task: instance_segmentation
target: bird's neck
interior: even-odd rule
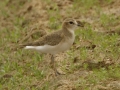
[[[74,30],[69,28],[65,28],[64,26],[63,30],[63,34],[64,32],[65,37],[73,37],[74,35]]]

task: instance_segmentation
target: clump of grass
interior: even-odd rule
[[[84,47],[76,49],[73,46],[72,49],[67,52],[68,56],[61,64],[63,68],[61,69],[67,73],[66,76],[74,75],[74,72],[77,71],[83,70],[87,72],[89,74],[85,76],[85,77],[77,75],[75,76],[78,80],[72,83],[75,84],[76,88],[83,90],[90,90],[90,88],[96,85],[101,83],[104,87],[104,81],[111,79],[115,80],[119,80],[120,76],[119,71],[120,71],[118,63],[117,63],[120,51],[119,47],[115,45],[119,36],[118,34],[107,35],[102,33],[94,32],[92,22],[91,25],[87,25],[82,29],[78,29],[76,32],[76,36],[77,38],[75,42],[78,46],[81,42],[80,43],[79,39],[84,39],[82,40],[89,41],[89,39],[92,43],[96,45],[96,49],[88,50],[88,49]],[[22,50],[12,51],[10,49],[7,45],[13,42],[16,43],[21,36],[21,32],[25,32],[27,26],[23,27],[23,22],[24,24],[25,18],[23,17],[17,17],[19,16],[13,14],[14,16],[15,17],[11,20],[13,27],[11,31],[7,26],[1,29],[0,32],[0,37],[3,39],[0,39],[0,51],[1,49],[0,56],[0,89],[5,90],[3,89],[14,90],[26,90],[24,89],[33,90],[48,90],[54,85],[49,82],[51,79],[47,80],[46,81],[46,77],[49,77],[47,72],[46,71],[49,67],[45,66],[48,64],[43,65],[43,55],[39,55],[39,53],[37,53],[29,51]],[[100,5],[98,0],[74,0],[72,4],[74,6],[66,10],[67,13],[66,16],[72,16],[71,12],[75,12],[75,13],[78,18],[83,18],[79,16],[82,15],[87,17],[89,10],[94,10],[94,14],[90,14],[90,16],[86,18],[93,17],[100,17],[98,22],[94,23],[94,24],[103,27],[103,29],[107,30],[111,30],[111,28],[113,28],[118,25],[120,18],[118,18],[114,15],[109,15],[102,13],[101,5]],[[56,3],[51,0],[45,0],[47,1],[43,1],[49,6],[47,9],[49,24],[50,29],[53,30],[52,29],[56,30],[60,28],[60,23],[62,22],[57,21],[63,19],[60,15],[60,9],[57,5]],[[86,64],[82,66],[82,61],[87,61],[90,57],[90,60],[101,61],[103,60],[103,57],[101,57],[102,54],[105,58],[107,57],[116,63],[114,65],[110,65],[107,69],[103,67],[98,68],[94,68],[90,71],[88,65]],[[9,17],[9,12],[6,11],[6,7],[9,1],[10,0],[5,0],[7,1],[0,1],[0,16],[7,18]],[[15,1],[16,5],[12,4],[12,6],[9,6],[10,10],[15,13],[18,9],[22,8],[23,4],[22,2],[19,6],[19,1]],[[101,2],[101,3],[110,5],[113,0],[106,0]],[[72,62],[77,55],[80,58],[78,62],[74,63]],[[67,69],[66,70],[66,65],[68,65]],[[42,80],[43,81],[45,82],[41,84]]]

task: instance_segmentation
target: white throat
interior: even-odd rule
[[[68,28],[68,29],[73,36],[74,34],[74,32],[75,30],[71,28]]]

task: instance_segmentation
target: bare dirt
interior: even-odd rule
[[[30,40],[36,39],[44,35],[53,29],[56,29],[50,27],[50,18],[52,17],[56,18],[56,25],[61,23],[65,18],[71,17],[84,21],[92,26],[94,31],[102,33],[108,33],[112,31],[115,32],[120,28],[120,22],[115,24],[114,26],[108,26],[111,27],[111,30],[109,31],[105,28],[99,23],[95,23],[99,21],[99,16],[95,13],[95,9],[94,7],[90,9],[84,14],[80,12],[70,10],[73,6],[74,0],[51,0],[55,3],[53,4],[51,4],[53,3],[42,0],[33,0],[29,1],[25,0],[18,0],[20,1],[14,0],[8,0],[8,1],[4,9],[4,10],[8,12],[8,14],[3,16],[0,15],[0,26],[1,30],[4,30],[4,28],[8,28],[8,33],[16,28],[14,24],[15,24],[15,18],[20,17],[25,19],[19,23],[20,27],[23,27],[20,29],[26,28],[26,30],[21,30],[21,36],[18,41],[16,42],[18,43],[22,43],[28,41],[32,41]],[[47,77],[45,77],[43,81],[37,82],[35,82],[35,84],[29,86],[32,87],[40,87],[45,83],[43,82],[49,81],[50,83],[51,88],[48,90],[53,90],[51,89],[58,90],[77,90],[76,87],[79,81],[79,77],[83,77],[84,79],[92,73],[94,73],[92,71],[80,69],[81,70],[75,70],[73,73],[66,76],[55,77],[52,70],[51,69],[46,71],[46,72],[49,71]],[[120,17],[120,0],[114,0],[109,4],[103,4],[104,0],[98,0],[102,11],[103,12],[106,14],[111,15],[115,15],[117,20],[118,17]],[[101,85],[93,86],[88,84],[89,87],[91,87],[91,90],[119,90],[120,88],[120,81],[108,80],[110,81],[103,82],[107,85]],[[56,56],[56,61],[58,64],[58,69],[61,73],[65,73],[59,69],[63,66],[60,66],[62,62],[65,58],[69,58],[67,54],[65,53],[60,53],[60,54]],[[79,47],[79,45],[75,46],[77,50],[81,46],[87,45],[85,46],[88,47],[92,44],[88,41],[83,41]],[[45,59],[50,59],[48,54],[44,57],[45,61],[41,64],[46,64],[44,65],[48,66],[50,62]],[[79,66],[79,57],[76,57],[75,56],[73,64],[74,63]],[[96,67],[98,66],[98,62],[96,65],[96,62],[88,62],[87,61],[82,63],[87,63],[90,65],[93,63],[95,66]],[[55,13],[50,13],[49,10],[56,11],[59,7],[59,12]],[[4,34],[0,36],[0,38],[8,37]],[[68,67],[68,72],[70,63],[68,62],[67,66],[66,64],[66,70]],[[17,43],[15,42],[8,42],[6,43],[12,45],[10,44]],[[79,90],[81,89],[82,90],[84,89],[84,86],[80,86]],[[6,77],[11,77],[11,75],[7,75],[9,76],[3,76]],[[13,9],[12,10],[12,6],[17,7]],[[6,47],[2,48],[0,47],[1,51],[2,50]],[[111,65],[112,62],[108,60],[108,61]],[[106,64],[107,60],[106,62],[99,62]],[[23,6],[19,6],[20,3]],[[40,65],[40,69],[42,66],[43,65]],[[92,67],[90,66],[90,70]],[[58,8],[55,7],[57,6]]]

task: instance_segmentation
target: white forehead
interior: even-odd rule
[[[78,24],[76,20],[72,19],[74,20],[70,20],[75,24]]]
[[[75,22],[73,23],[78,24],[76,20],[73,21]]]

